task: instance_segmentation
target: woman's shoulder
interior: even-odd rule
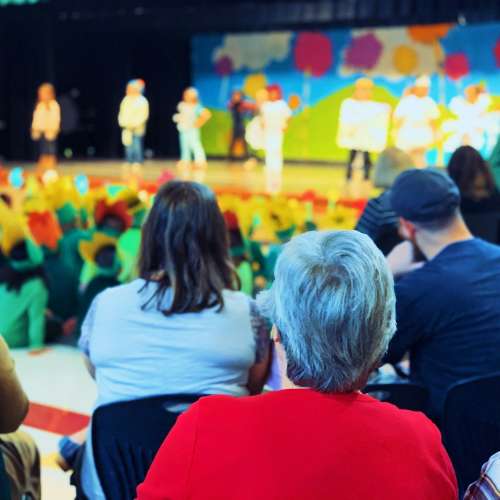
[[[103,291],[98,295],[100,304],[110,301],[115,305],[126,305],[138,301],[141,290],[145,287],[146,283],[143,279],[137,279],[130,282],[108,288]]]

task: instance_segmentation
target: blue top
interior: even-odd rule
[[[239,396],[248,394],[247,384],[249,370],[254,363],[262,358],[269,349],[269,329],[264,328],[262,318],[256,313],[255,304],[250,298],[241,292],[225,290],[223,294],[225,305],[220,313],[214,308],[195,313],[176,314],[167,317],[157,310],[155,301],[144,311],[142,307],[154,292],[156,287],[154,283],[146,287],[144,280],[139,279],[127,284],[107,289],[96,297],[82,326],[80,346],[90,359],[96,370],[95,375],[98,396],[96,407],[115,402],[166,394],[223,394]],[[85,492],[89,498],[98,499],[104,498],[97,478],[92,456],[90,439],[88,439],[82,472],[82,479]],[[165,306],[171,299],[170,290],[165,296]]]
[[[448,388],[456,382],[470,377],[490,374],[500,370],[500,248],[477,238],[447,245],[440,253],[421,268],[402,277],[396,284],[397,332],[390,345],[386,361],[393,363],[400,361],[406,352],[410,350],[411,379],[426,386],[430,391],[430,411],[433,416],[441,417]]]

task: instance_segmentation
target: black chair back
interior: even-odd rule
[[[92,417],[92,440],[93,452],[96,468],[103,491],[108,500],[132,500],[136,498],[136,488],[143,481],[150,466],[158,450],[180,413],[167,410],[174,405],[189,404],[195,402],[202,395],[165,395],[130,401],[116,403],[99,407],[95,411]]]
[[[454,384],[448,391],[446,399],[442,428],[444,443],[454,465],[459,483],[460,490],[464,491],[468,485],[479,478],[481,466],[495,453],[500,451],[500,372],[490,376],[473,378]]]
[[[420,385],[410,382],[402,381],[393,383],[377,383],[369,384],[364,388],[363,392],[381,401],[391,403],[402,409],[426,412],[429,395],[427,389]]]

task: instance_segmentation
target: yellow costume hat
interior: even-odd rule
[[[110,236],[104,233],[100,232],[95,232],[92,236],[92,240],[84,240],[80,242],[79,247],[79,252],[83,260],[95,264],[95,259],[98,252],[103,248],[107,246],[112,246],[116,247],[117,243],[117,239]]]

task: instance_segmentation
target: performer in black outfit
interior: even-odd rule
[[[228,107],[230,111],[233,125],[231,141],[229,147],[229,151],[228,156],[230,160],[241,159],[248,159],[248,149],[245,137],[245,115],[251,110],[252,106],[244,100],[244,96],[241,90],[234,90],[231,97]]]

